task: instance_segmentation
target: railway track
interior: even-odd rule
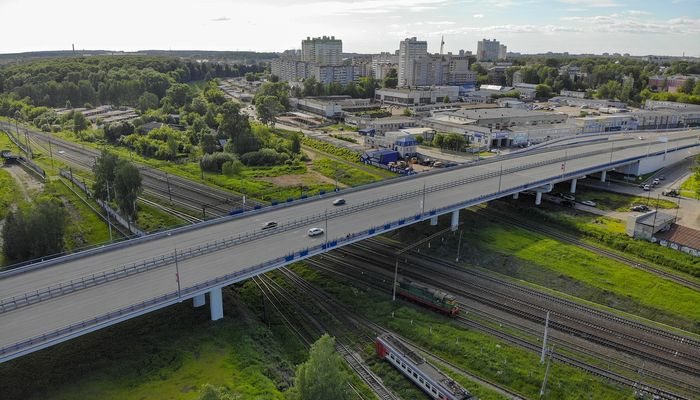
[[[328,331],[334,330],[329,328],[330,322],[323,322],[316,316],[314,312],[305,308],[299,300],[298,294],[294,294],[288,289],[269,277],[263,276],[257,278],[267,288],[269,292],[276,292],[276,299],[282,299],[289,309],[290,307],[294,308],[304,316],[306,329],[308,336],[305,342],[312,342],[314,338]],[[371,371],[358,354],[348,345],[344,342],[348,340],[343,338],[344,335],[334,335],[336,338],[336,349],[350,367],[373,391],[380,400],[400,400],[383,383],[379,377]],[[282,273],[288,281],[299,287],[303,285],[289,270],[282,272]],[[325,315],[333,319],[337,316],[331,310],[326,308],[321,305]],[[279,311],[282,307],[275,307]],[[295,323],[300,322],[296,318]]]
[[[226,215],[233,209],[243,209],[247,210],[267,204],[256,200],[248,200],[244,203],[241,195],[215,188],[174,175],[167,174],[144,165],[137,164],[143,178],[144,191],[153,196],[163,199],[167,198],[171,202],[198,214],[202,213],[202,217],[212,216],[217,217]],[[39,147],[47,154],[52,153],[54,157],[58,158],[77,168],[91,170],[96,158],[101,154],[98,150],[78,145],[74,143],[32,130],[27,130],[28,136],[35,147]],[[8,129],[8,123],[0,121],[0,129]]]
[[[559,230],[543,224],[537,224],[530,222],[510,213],[506,216],[504,213],[488,208],[482,208],[477,211],[478,214],[487,216],[498,220],[509,225],[518,227],[545,235],[566,243],[572,244],[600,255],[617,261],[637,269],[645,271],[700,292],[700,283],[682,277],[677,274],[671,273],[646,263],[635,260],[610,250],[586,242],[573,235],[565,233]]]
[[[646,370],[644,375],[652,375],[657,379],[664,380],[671,389],[678,387],[684,386],[687,391],[695,393],[694,397],[688,397],[693,398],[697,397],[700,393],[697,388],[689,386],[683,382],[667,376],[659,376]],[[603,376],[600,372],[605,370],[587,362],[581,361],[568,355],[559,354],[558,357],[567,357],[571,359],[570,364],[586,370],[594,374]],[[657,392],[662,394],[662,397],[671,399],[682,398],[686,398],[681,395],[676,394],[664,389],[658,389]],[[624,385],[629,386],[634,379],[628,378],[617,378],[609,376],[607,378]],[[349,260],[347,256],[343,258],[338,257],[337,263],[342,263],[344,269],[348,269]],[[525,347],[534,351],[539,351],[541,344],[531,344]],[[380,258],[375,254],[371,260],[366,260],[360,262],[365,264],[369,261],[375,261]],[[638,372],[633,365],[627,365],[633,374]],[[515,336],[513,341],[520,345],[518,342],[524,340]],[[351,279],[354,277],[348,274],[344,279]],[[488,333],[493,333],[493,328],[489,328]],[[507,333],[500,332],[499,337],[506,334]],[[390,286],[383,290],[391,290]],[[611,372],[611,374],[625,376]],[[311,264],[317,267],[312,260]],[[358,277],[354,276],[355,280]],[[389,282],[392,280],[389,277]],[[454,278],[451,280],[454,282]]]
[[[553,317],[549,322],[561,330],[620,350],[656,361],[696,376],[700,376],[700,342],[693,339],[653,327],[606,312],[589,307],[526,287],[514,284],[477,271],[460,269],[455,265],[436,258],[420,254],[412,257],[421,267],[430,269],[431,275],[413,270],[411,272],[433,281],[439,286],[454,287],[453,291],[461,292],[465,295],[483,303],[489,303],[512,314],[518,314],[538,323],[544,323],[545,312],[550,311]],[[355,247],[369,246],[371,251],[377,252],[376,241],[368,241]],[[388,255],[385,250],[374,254],[372,258],[381,257],[385,260]],[[455,279],[459,279],[459,288],[453,283]],[[440,276],[444,279],[438,282],[435,276]],[[465,285],[473,290],[468,291],[464,290]],[[477,278],[480,282],[474,282],[472,278]]]

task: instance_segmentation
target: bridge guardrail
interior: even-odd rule
[[[327,219],[349,214],[399,200],[414,197],[423,194],[424,190],[414,190],[387,197],[307,217],[280,225],[277,229],[243,234],[183,250],[176,254],[172,252],[141,262],[115,268],[111,270],[93,274],[77,279],[64,282],[31,292],[0,300],[0,313],[2,313],[85,289],[114,280],[124,278],[160,267],[172,264],[177,260],[185,260],[227,248],[261,238]],[[425,188],[426,194],[465,184],[495,177],[503,173],[510,173],[545,165],[581,158],[602,153],[597,150],[579,154],[573,157],[564,157],[536,162],[509,168],[502,171],[494,171],[432,186]],[[631,145],[618,148],[619,150],[640,145]],[[664,151],[659,151],[653,155],[664,153]],[[603,166],[598,166],[593,169],[598,170]],[[633,157],[627,160],[634,160],[639,157]],[[698,146],[689,145],[682,148]],[[525,186],[533,187],[534,183]],[[562,178],[570,174],[563,174]],[[583,173],[577,170],[577,174]],[[683,149],[679,148],[671,151]]]
[[[176,301],[185,300],[197,294],[218,286],[225,286],[252,274],[256,275],[278,266],[297,261],[314,255],[322,250],[335,247],[345,242],[350,243],[383,233],[395,227],[404,225],[408,222],[415,222],[491,200],[495,199],[553,182],[565,180],[582,175],[627,164],[638,159],[638,156],[615,161],[598,166],[568,172],[559,177],[542,179],[534,182],[499,191],[491,194],[478,196],[461,202],[379,225],[360,232],[331,240],[324,243],[294,252],[289,255],[269,260],[233,273],[198,283],[183,289],[179,292],[170,292],[117,310],[33,337],[11,345],[0,348],[0,357],[34,345],[43,343],[48,340],[58,338],[63,335],[73,333],[110,320],[122,316],[156,306],[156,309]],[[673,149],[676,151],[699,146],[692,144]],[[649,154],[656,156],[666,152],[659,151]]]

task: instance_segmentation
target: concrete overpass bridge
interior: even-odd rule
[[[608,170],[635,170],[663,167],[700,152],[700,143],[697,130],[662,134],[667,140],[628,138],[527,152],[470,165],[395,179],[341,192],[347,205],[335,207],[331,203],[339,194],[324,195],[241,214],[89,250],[17,268],[0,274],[0,363],[178,302],[192,299],[195,307],[204,306],[208,298],[213,321],[223,317],[221,288],[296,261],[427,219],[436,225],[438,216],[450,213],[453,230],[457,228],[460,209],[527,190],[537,191],[537,200],[557,182],[570,181],[574,192],[576,179],[584,175],[601,172],[603,180]],[[312,226],[325,229],[325,235],[309,237],[307,232]],[[276,221],[279,225],[273,229],[260,229],[266,221]]]

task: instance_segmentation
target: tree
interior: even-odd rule
[[[269,124],[274,126],[277,116],[284,112],[284,108],[276,96],[266,96],[262,98],[259,98],[256,104],[256,109],[258,117],[263,124]]]
[[[77,133],[83,131],[87,129],[89,125],[88,121],[82,113],[78,112],[74,112],[73,115],[73,132]]]
[[[166,97],[171,99],[173,105],[177,108],[181,107],[189,103],[192,99],[193,95],[192,90],[190,86],[186,84],[177,83],[172,85],[166,92]]]
[[[142,179],[139,170],[132,163],[125,161],[120,161],[115,172],[114,183],[115,199],[119,209],[123,215],[135,220],[137,212],[136,207],[136,200],[142,191]]]
[[[303,85],[303,92],[302,92],[304,97],[312,96],[316,96],[320,94],[317,90],[317,82],[314,76],[312,76],[304,80]]]
[[[551,87],[545,84],[538,84],[535,89],[535,96],[536,98],[545,99],[552,97],[552,91]]]
[[[249,72],[245,74],[245,80],[248,82],[252,82],[258,79],[256,77],[255,73]]]
[[[391,68],[384,79],[384,87],[387,88],[396,88],[398,84],[398,74],[396,69],[395,68]]]
[[[233,400],[238,398],[238,396],[235,396],[229,392],[226,388],[222,387],[216,387],[210,384],[205,384],[200,391],[200,395],[199,400]]]
[[[127,121],[121,121],[123,122],[118,122],[107,124],[103,127],[104,135],[108,142],[115,143],[123,136],[133,134],[135,130],[134,126],[131,122]]]
[[[443,97],[442,102],[445,103],[450,103],[450,100],[449,95],[448,97],[447,95]]]
[[[443,148],[444,144],[445,136],[444,134],[435,134],[432,141],[432,145],[436,147]]]
[[[213,154],[216,150],[217,141],[215,136],[211,134],[206,133],[201,136],[200,144],[202,151],[206,154]]]
[[[301,134],[295,134],[291,136],[291,141],[290,150],[292,154],[299,154],[301,151]]]
[[[120,160],[116,155],[105,150],[103,150],[100,156],[96,158],[93,170],[95,181],[92,188],[94,197],[103,200],[108,200],[107,188],[109,185],[111,196],[114,196],[114,190],[113,185],[117,167]]]
[[[139,97],[138,104],[139,110],[143,113],[150,109],[157,109],[159,106],[159,100],[157,95],[153,93],[149,92],[145,92]]]
[[[694,89],[695,85],[695,80],[694,78],[690,78],[685,81],[684,81],[683,85],[677,90],[680,92],[688,94],[693,94]]]
[[[311,346],[309,358],[307,361],[298,366],[296,371],[295,388],[301,400],[325,400],[330,399],[339,400],[350,399],[350,394],[347,383],[348,378],[342,368],[343,360],[335,351],[335,340],[325,333]]]
[[[219,132],[230,139],[234,152],[238,154],[243,154],[250,152],[257,151],[260,147],[260,141],[252,134],[249,122],[247,116],[241,114],[239,105],[230,101],[223,104],[220,108],[219,121]]]
[[[64,251],[64,236],[68,215],[59,199],[42,199],[29,208],[22,208],[8,214],[2,229],[3,245],[3,251],[6,258],[12,262],[19,262],[43,257],[60,253]]]
[[[229,161],[225,162],[222,166],[222,170],[223,174],[229,177],[240,175],[244,169],[244,165],[241,161],[236,159],[236,160]]]

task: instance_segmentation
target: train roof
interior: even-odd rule
[[[396,351],[414,363],[415,367],[425,374],[429,378],[434,382],[438,383],[455,396],[461,396],[465,399],[471,398],[470,393],[460,385],[442,372],[439,369],[428,362],[420,355],[418,351],[408,344],[390,334],[384,334],[377,337],[390,345]]]

